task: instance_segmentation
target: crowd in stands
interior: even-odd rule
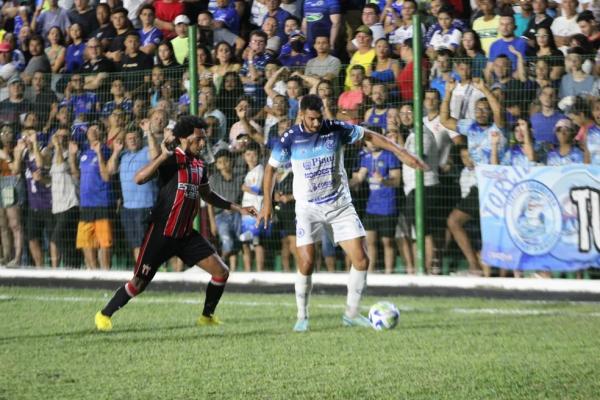
[[[433,168],[425,173],[425,272],[435,274],[452,253],[466,258],[469,273],[489,276],[492,270],[478,258],[478,197],[475,164],[531,165],[600,164],[600,0],[429,0],[209,0],[0,0],[0,264],[109,269],[119,248],[135,259],[142,242],[145,225],[157,192],[157,182],[135,185],[132,178],[138,169],[158,154],[163,136],[179,116],[190,112],[192,82],[187,61],[193,56],[197,61],[198,114],[208,122],[208,142],[203,155],[211,170],[211,184],[224,198],[260,208],[263,166],[275,141],[297,121],[300,97],[311,92],[323,98],[325,117],[369,126],[415,152],[413,125],[413,68],[423,68],[424,159]],[[346,148],[345,163],[356,204],[365,225],[372,271],[398,272],[398,252],[405,273],[415,273],[414,248],[415,171],[399,163],[391,154],[366,143]],[[292,174],[289,168],[279,170],[275,193],[277,219],[269,229],[256,229],[253,221],[226,210],[203,207],[198,228],[212,239],[232,268],[264,270],[280,254],[282,270],[291,271],[295,257],[294,201],[291,188]],[[331,272],[340,267],[335,245],[324,235],[321,249],[323,266]],[[423,62],[415,67],[412,16],[421,13]],[[194,55],[189,53],[188,26],[196,24],[198,45]],[[183,269],[180,260],[171,260],[174,271]]]

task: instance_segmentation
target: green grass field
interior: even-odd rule
[[[111,294],[107,291],[16,288],[0,287],[0,400],[29,399],[431,399],[599,399],[600,391],[597,375],[600,370],[600,312],[597,304],[587,303],[506,301],[459,298],[386,298],[402,308],[401,322],[395,330],[385,332],[340,326],[345,297],[316,295],[312,298],[310,334],[294,334],[291,330],[296,316],[293,295],[225,294],[218,313],[227,325],[202,329],[194,326],[204,294],[178,293],[173,295],[148,291],[114,316],[114,330],[107,334],[94,332],[93,316]],[[381,298],[366,297],[364,305],[372,304]]]

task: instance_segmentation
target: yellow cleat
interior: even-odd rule
[[[107,332],[112,330],[112,324],[111,317],[106,316],[101,313],[101,311],[98,311],[95,316],[95,321],[96,329],[99,331]]]
[[[197,326],[216,326],[221,325],[223,324],[220,319],[219,320],[216,316],[212,315],[208,317],[203,315],[202,315],[198,318],[197,322]]]

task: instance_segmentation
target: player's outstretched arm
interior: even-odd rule
[[[423,160],[407,151],[404,147],[400,146],[391,140],[384,136],[368,129],[364,129],[364,139],[372,142],[374,146],[387,150],[395,154],[396,156],[401,162],[414,169],[429,170],[430,168]]]
[[[264,222],[264,227],[267,228],[269,223],[272,218],[273,211],[273,207],[272,200],[275,181],[274,177],[275,173],[275,168],[267,163],[265,167],[264,175],[263,180],[263,193],[264,195],[262,208],[258,214],[257,219],[256,225],[258,228],[263,220]]]
[[[217,208],[238,212],[243,215],[251,215],[256,217],[258,213],[254,206],[245,207],[227,200],[222,197],[217,193],[213,191],[209,184],[199,186],[199,191],[201,196],[204,201],[213,206]]]

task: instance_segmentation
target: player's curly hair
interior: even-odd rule
[[[187,137],[192,134],[195,128],[206,129],[207,125],[205,121],[201,118],[196,116],[191,116],[187,115],[179,118],[173,130],[173,135],[178,138],[183,138]]]
[[[302,97],[300,104],[300,110],[303,111],[309,110],[313,111],[322,112],[323,110],[323,101],[318,95],[314,94],[310,94]]]

